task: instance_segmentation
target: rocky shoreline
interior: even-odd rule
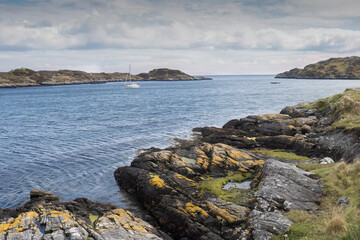
[[[127,73],[89,73],[81,71],[66,70],[52,71],[34,71],[30,69],[23,68],[21,69],[16,69],[6,73],[0,73],[0,88],[36,87],[43,86],[71,85],[88,84],[100,84],[110,82],[125,82],[127,78]],[[199,76],[191,76],[178,70],[162,68],[160,69],[155,69],[149,72],[131,76],[134,81],[189,81],[212,80],[211,78]]]
[[[147,212],[146,223],[129,212],[112,205],[92,202],[86,199],[76,199],[70,202],[61,203],[58,197],[46,192],[32,191],[30,195],[30,201],[20,208],[15,209],[0,209],[0,240],[17,239],[193,239],[222,239],[263,240],[279,236],[286,239],[294,224],[299,224],[289,213],[304,214],[309,217],[320,218],[326,209],[322,206],[324,197],[335,202],[336,195],[329,197],[329,183],[324,184],[322,177],[304,169],[321,168],[326,165],[333,166],[333,159],[337,162],[356,163],[360,158],[359,127],[353,124],[351,129],[338,124],[345,120],[348,125],[350,120],[344,118],[344,109],[357,109],[356,95],[360,89],[353,89],[332,97],[314,102],[285,107],[280,114],[266,114],[231,120],[221,128],[210,127],[196,128],[197,137],[191,140],[178,140],[178,144],[164,149],[151,148],[143,151],[133,160],[130,166],[120,167],[113,174],[120,188],[134,196]]]

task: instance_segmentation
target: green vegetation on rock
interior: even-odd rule
[[[343,163],[321,165],[323,164],[298,164],[298,166],[319,176],[324,185],[324,196],[320,204],[320,211],[317,215],[310,214],[306,211],[292,210],[285,215],[294,222],[287,234],[289,238],[293,240],[318,239],[318,240],[333,239],[355,240],[360,239],[360,187],[359,183],[360,175],[360,162],[352,164],[347,164]],[[347,197],[350,199],[348,207],[341,206],[336,200],[340,197]],[[275,236],[271,239],[284,239],[283,235],[279,236]]]
[[[303,107],[308,108],[312,108],[317,109],[326,116],[328,116],[332,122],[332,124],[329,128],[329,130],[339,129],[351,130],[360,128],[360,87],[355,89],[346,89],[343,93],[334,95],[327,98],[320,99]]]
[[[98,215],[94,215],[90,213],[89,214],[89,218],[93,226],[96,220],[97,221],[98,220],[100,216]]]
[[[204,180],[199,183],[198,187],[201,191],[200,190],[200,195],[204,195],[206,191],[217,196],[218,197],[226,201],[232,202],[236,204],[247,205],[242,199],[242,198],[246,197],[249,191],[248,190],[236,189],[226,190],[222,188],[229,182],[241,182],[245,180],[254,177],[249,173],[239,173],[231,174],[231,173],[225,177],[215,178],[210,177]]]
[[[331,58],[327,60],[318,62],[314,64],[307,65],[304,69],[300,69],[296,68],[277,75],[276,78],[287,78],[322,79],[360,79],[360,57],[354,56],[353,57],[337,58]]]
[[[294,153],[288,152],[286,150],[282,149],[271,149],[273,150],[267,149],[257,149],[253,150],[250,150],[250,152],[254,152],[253,153],[266,155],[271,157],[288,159],[295,160],[309,160],[309,158],[307,157],[298,155]]]

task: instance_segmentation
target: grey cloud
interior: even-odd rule
[[[336,54],[359,52],[360,27],[358,23],[360,14],[357,10],[360,6],[360,2],[350,0],[338,1],[305,0],[301,1],[293,0],[241,0],[206,0],[193,1],[159,0],[64,0],[34,1],[29,5],[16,4],[16,6],[0,0],[0,28],[2,33],[0,37],[0,48],[9,51],[54,51],[58,50],[85,51],[102,51],[108,49],[122,51],[129,50],[141,53],[145,50],[152,54],[163,51],[169,52],[166,57],[171,59],[170,52],[185,52],[195,60],[194,51],[208,59],[205,52],[221,58],[221,53],[244,51],[265,52],[269,51],[274,53],[289,52],[299,53],[303,51],[309,52],[316,51],[325,54]],[[225,61],[235,62],[236,56],[231,55],[234,59]]]

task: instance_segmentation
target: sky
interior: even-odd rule
[[[91,72],[127,72],[130,63],[134,74],[162,67],[177,69],[193,75],[228,74],[276,74],[296,67],[301,68],[308,64],[333,57],[360,56],[360,1],[356,0],[0,0],[0,71],[8,71],[15,68],[25,67],[37,70],[75,69]]]

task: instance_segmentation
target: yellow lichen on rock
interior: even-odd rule
[[[203,143],[195,148],[194,151],[197,158],[196,164],[200,166],[204,169],[208,169],[213,167],[224,168],[224,169],[237,167],[242,168],[244,167],[241,162],[252,159],[252,156],[246,152],[235,148],[225,144],[220,143],[214,144]]]
[[[263,160],[248,160],[243,163],[245,164],[249,167],[252,168],[252,167],[264,165],[265,161]]]
[[[220,218],[230,223],[231,223],[235,222],[236,216],[232,215],[227,211],[225,209],[221,209],[216,206],[210,202],[207,202],[207,205],[211,213],[217,217],[218,219]]]
[[[180,174],[176,174],[175,176],[176,178],[185,180],[191,184],[189,185],[196,186],[196,182],[195,181],[184,176]]]
[[[16,218],[15,219],[13,218],[8,219],[8,221],[0,224],[0,235],[4,234],[11,229],[16,231],[17,232],[21,232],[26,229],[27,229],[34,226],[31,226],[31,222],[35,220],[34,219],[38,217],[38,215],[36,212],[30,211],[31,212],[26,212],[21,214]]]
[[[156,176],[157,177],[154,177],[149,180],[150,184],[151,184],[156,187],[159,188],[169,188],[160,177]]]
[[[228,150],[227,153],[229,157],[237,160],[238,159],[251,159],[250,155],[249,155],[246,153],[240,150],[239,150],[232,148]]]
[[[204,219],[208,217],[208,214],[201,208],[191,203],[188,203],[185,205],[185,209],[191,216],[195,217],[199,216]]]
[[[116,209],[107,213],[97,220],[95,228],[96,226],[97,231],[104,232],[113,229],[117,229],[121,227],[126,230],[136,232],[136,234],[144,235],[149,233],[148,228],[151,228],[151,226],[139,219],[135,217],[130,213],[127,211],[123,209]]]

